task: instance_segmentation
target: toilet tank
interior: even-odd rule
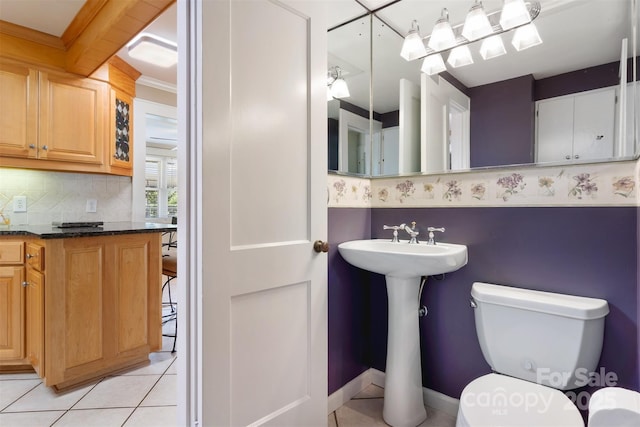
[[[601,354],[604,331],[604,318],[610,312],[606,300],[530,290],[492,284],[476,282],[472,287],[471,295],[474,308],[477,334],[483,355],[493,370],[497,372],[562,390],[573,389],[587,385],[590,373],[595,371]]]

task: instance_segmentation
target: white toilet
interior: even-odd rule
[[[500,426],[519,426],[554,427],[567,426],[584,427],[584,422],[577,408],[561,390],[570,390],[581,386],[585,373],[594,372],[600,357],[603,342],[604,317],[610,312],[606,300],[572,296],[482,283],[473,283],[471,304],[474,308],[476,329],[482,353],[494,372],[476,379],[466,386],[461,395],[456,427]]]

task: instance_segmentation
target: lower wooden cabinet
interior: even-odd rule
[[[161,349],[160,235],[147,233],[100,237],[89,237],[49,240],[46,244],[46,275],[47,279],[45,299],[45,384],[61,389],[108,372],[147,361],[149,352]]]
[[[21,364],[25,356],[25,321],[24,298],[25,293],[22,284],[24,280],[25,270],[23,266],[0,266],[0,362],[12,364]]]
[[[45,385],[62,390],[112,372],[147,362],[149,353],[161,349],[161,233],[142,233],[107,236],[38,240],[27,242],[26,262],[18,266],[4,266],[0,258],[0,370],[10,370],[11,362],[31,365],[44,380]]]

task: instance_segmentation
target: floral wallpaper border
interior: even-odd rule
[[[625,162],[589,164],[571,166],[518,168],[451,174],[370,179],[330,174],[328,178],[328,207],[436,207],[459,206],[640,206],[640,194],[638,187],[640,180],[640,162]]]

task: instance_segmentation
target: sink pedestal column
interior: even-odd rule
[[[388,297],[388,334],[383,416],[385,422],[394,427],[414,427],[422,423],[427,417],[423,399],[421,371],[418,301],[419,295],[420,277],[406,279],[386,276],[386,282]]]

